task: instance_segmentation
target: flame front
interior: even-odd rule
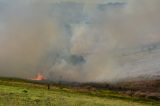
[[[45,80],[45,77],[40,73],[38,73],[35,77],[35,78],[32,79],[34,80]]]

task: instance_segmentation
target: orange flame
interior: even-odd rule
[[[35,76],[36,77],[31,80],[45,80],[45,77],[40,73],[39,73]]]

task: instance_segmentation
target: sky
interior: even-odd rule
[[[159,68],[160,56],[159,54],[160,50],[160,20],[159,9],[160,0],[84,0],[24,0],[26,1],[18,0],[0,0],[0,76],[30,78],[34,77],[37,73],[41,73],[48,79],[56,81],[61,81],[59,80],[67,81],[90,82],[118,81],[121,79],[143,76],[152,77],[155,75],[160,74]]]

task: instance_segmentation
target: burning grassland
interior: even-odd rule
[[[34,80],[41,81],[46,79],[43,74],[39,73],[35,76],[35,77],[30,80]]]
[[[69,91],[71,91],[83,93],[87,93],[101,91],[101,90],[104,91],[110,90],[118,93],[123,94],[123,96],[137,97],[143,99],[149,99],[160,100],[160,79],[154,79],[146,80],[141,79],[141,80],[137,78],[137,80],[131,80],[131,79],[127,81],[123,81],[116,83],[93,83],[95,82],[89,83],[85,83],[71,82],[61,81],[57,82],[48,80],[49,79],[35,80],[36,79],[25,80],[10,78],[1,78],[1,82],[6,85],[12,85],[13,81],[14,83],[18,83],[21,82],[23,86],[24,85],[30,85],[30,83],[32,84],[31,87],[45,88],[47,91],[47,89],[51,90],[56,89],[61,89]],[[98,94],[99,96],[103,96],[102,94]]]

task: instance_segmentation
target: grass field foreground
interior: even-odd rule
[[[160,101],[150,100],[144,100],[136,98],[128,97],[121,94],[116,93],[112,91],[105,90],[82,92],[75,90],[71,88],[65,88],[52,86],[50,90],[47,90],[47,88],[45,85],[41,85],[19,81],[0,80],[0,106],[160,106]]]

